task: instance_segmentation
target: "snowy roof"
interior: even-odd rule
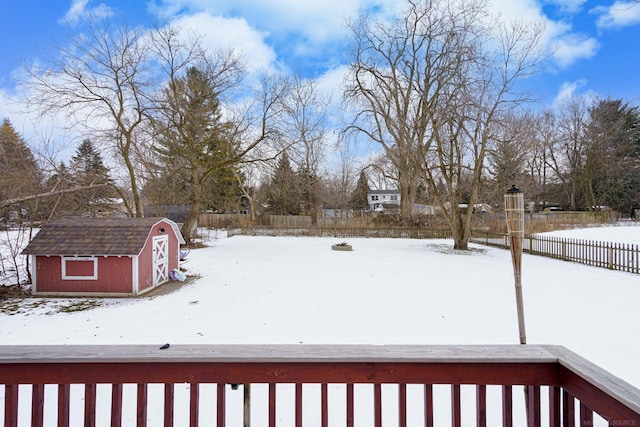
[[[396,189],[391,189],[389,190],[370,190],[369,189],[368,194],[400,194],[400,191]]]
[[[178,237],[181,244],[185,242],[176,224],[172,221],[165,218],[156,217],[144,218],[100,218],[66,217],[52,221],[44,226],[22,252],[22,254],[43,255],[136,255],[140,253],[144,246],[152,227],[161,221],[167,221]]]

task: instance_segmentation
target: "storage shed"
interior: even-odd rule
[[[185,243],[176,223],[166,218],[98,218],[66,217],[50,222],[44,226],[21,253],[31,257],[32,279],[32,293],[37,295],[112,296],[140,295],[168,281],[170,270],[179,268],[180,256],[180,245]]]

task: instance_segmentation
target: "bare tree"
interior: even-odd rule
[[[86,31],[69,41],[68,45],[59,48],[56,57],[50,59],[41,67],[28,69],[31,78],[27,82],[28,103],[36,108],[42,116],[51,114],[64,113],[71,127],[77,127],[94,136],[96,140],[112,149],[125,166],[133,200],[133,212],[137,217],[142,214],[133,148],[148,105],[147,94],[153,82],[149,64],[150,51],[147,38],[141,29],[118,24],[108,18],[91,16],[84,21]]]
[[[548,193],[548,187],[554,180],[553,174],[549,164],[550,151],[554,145],[558,137],[558,132],[556,126],[556,117],[552,111],[544,111],[535,118],[532,129],[535,133],[533,142],[526,160],[527,171],[531,178],[532,182],[532,187],[530,192],[528,192],[528,198],[534,202],[533,211],[537,212],[546,208]]]
[[[353,57],[344,98],[352,104],[357,116],[349,129],[382,146],[385,155],[397,171],[399,189],[401,194],[401,216],[409,221],[416,191],[419,169],[415,162],[416,149],[426,132],[428,123],[425,119],[428,106],[421,102],[422,93],[420,85],[424,77],[420,72],[419,64],[425,59],[420,51],[423,41],[415,40],[417,35],[411,23],[420,20],[411,10],[407,19],[400,19],[390,24],[372,21],[367,15],[361,15],[358,20],[349,24],[353,35]]]
[[[316,224],[319,204],[319,191],[320,167],[325,158],[328,144],[326,127],[328,110],[331,99],[318,93],[317,82],[296,77],[293,81],[289,92],[283,101],[281,129],[289,157],[299,170],[302,201],[305,207],[305,211],[311,216],[312,224]]]
[[[584,97],[572,97],[563,103],[558,114],[557,123],[559,134],[557,139],[549,151],[548,162],[555,175],[563,185],[563,188],[567,198],[569,209],[577,210],[581,176],[584,161],[585,143],[585,135],[588,113],[588,100]]]
[[[487,201],[496,204],[502,204],[504,199],[504,192],[513,184],[518,183],[518,187],[529,195],[534,191],[528,161],[532,156],[536,141],[535,125],[535,119],[533,115],[527,113],[523,114],[506,114],[501,125],[494,134],[494,140],[487,154],[487,171],[491,186],[483,190]]]
[[[365,16],[352,27],[356,42],[355,60],[352,66],[351,86],[346,94],[360,103],[358,130],[382,145],[386,154],[398,170],[398,179],[402,200],[401,209],[405,218],[411,210],[418,179],[421,175],[446,218],[453,233],[455,249],[468,249],[472,209],[477,200],[484,171],[486,154],[494,132],[508,111],[524,101],[527,95],[516,92],[516,85],[522,78],[536,71],[540,58],[537,47],[542,31],[539,25],[512,24],[500,26],[488,16],[486,1],[409,1],[407,11],[398,19],[390,23],[370,23]],[[464,203],[470,208],[461,211],[459,206]]]
[[[352,196],[357,180],[357,161],[348,141],[341,141],[335,146],[336,150],[331,162],[324,174],[323,184],[321,190],[321,199],[324,206],[333,210],[335,216],[340,217],[349,216],[354,209],[352,203]],[[362,207],[358,205],[361,216],[363,212]]]

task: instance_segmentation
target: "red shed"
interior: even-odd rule
[[[180,254],[180,245],[185,243],[176,223],[166,218],[98,218],[66,217],[47,223],[21,253],[31,257],[32,275],[32,294],[44,295],[122,296],[142,294],[168,281],[170,270],[179,268]]]

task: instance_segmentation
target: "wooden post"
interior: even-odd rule
[[[513,186],[505,193],[504,199],[505,201],[505,210],[507,225],[514,275],[516,298],[517,310],[520,344],[526,344],[526,339],[524,310],[521,277],[521,267],[524,232],[524,200],[522,191]]]
[[[505,210],[507,225],[514,275],[518,323],[520,344],[526,344],[526,337],[524,311],[521,277],[521,267],[524,232],[524,200],[522,191],[513,185],[504,195],[505,204]],[[530,405],[529,387],[525,386],[524,390],[525,408],[527,416],[527,423],[528,427],[536,427],[533,421]]]
[[[251,398],[251,383],[245,383],[243,388],[244,390],[244,401],[243,410],[244,414],[243,419],[244,419],[243,424],[244,427],[250,427],[251,419],[250,421],[251,408],[250,410],[251,404],[250,406]]]

